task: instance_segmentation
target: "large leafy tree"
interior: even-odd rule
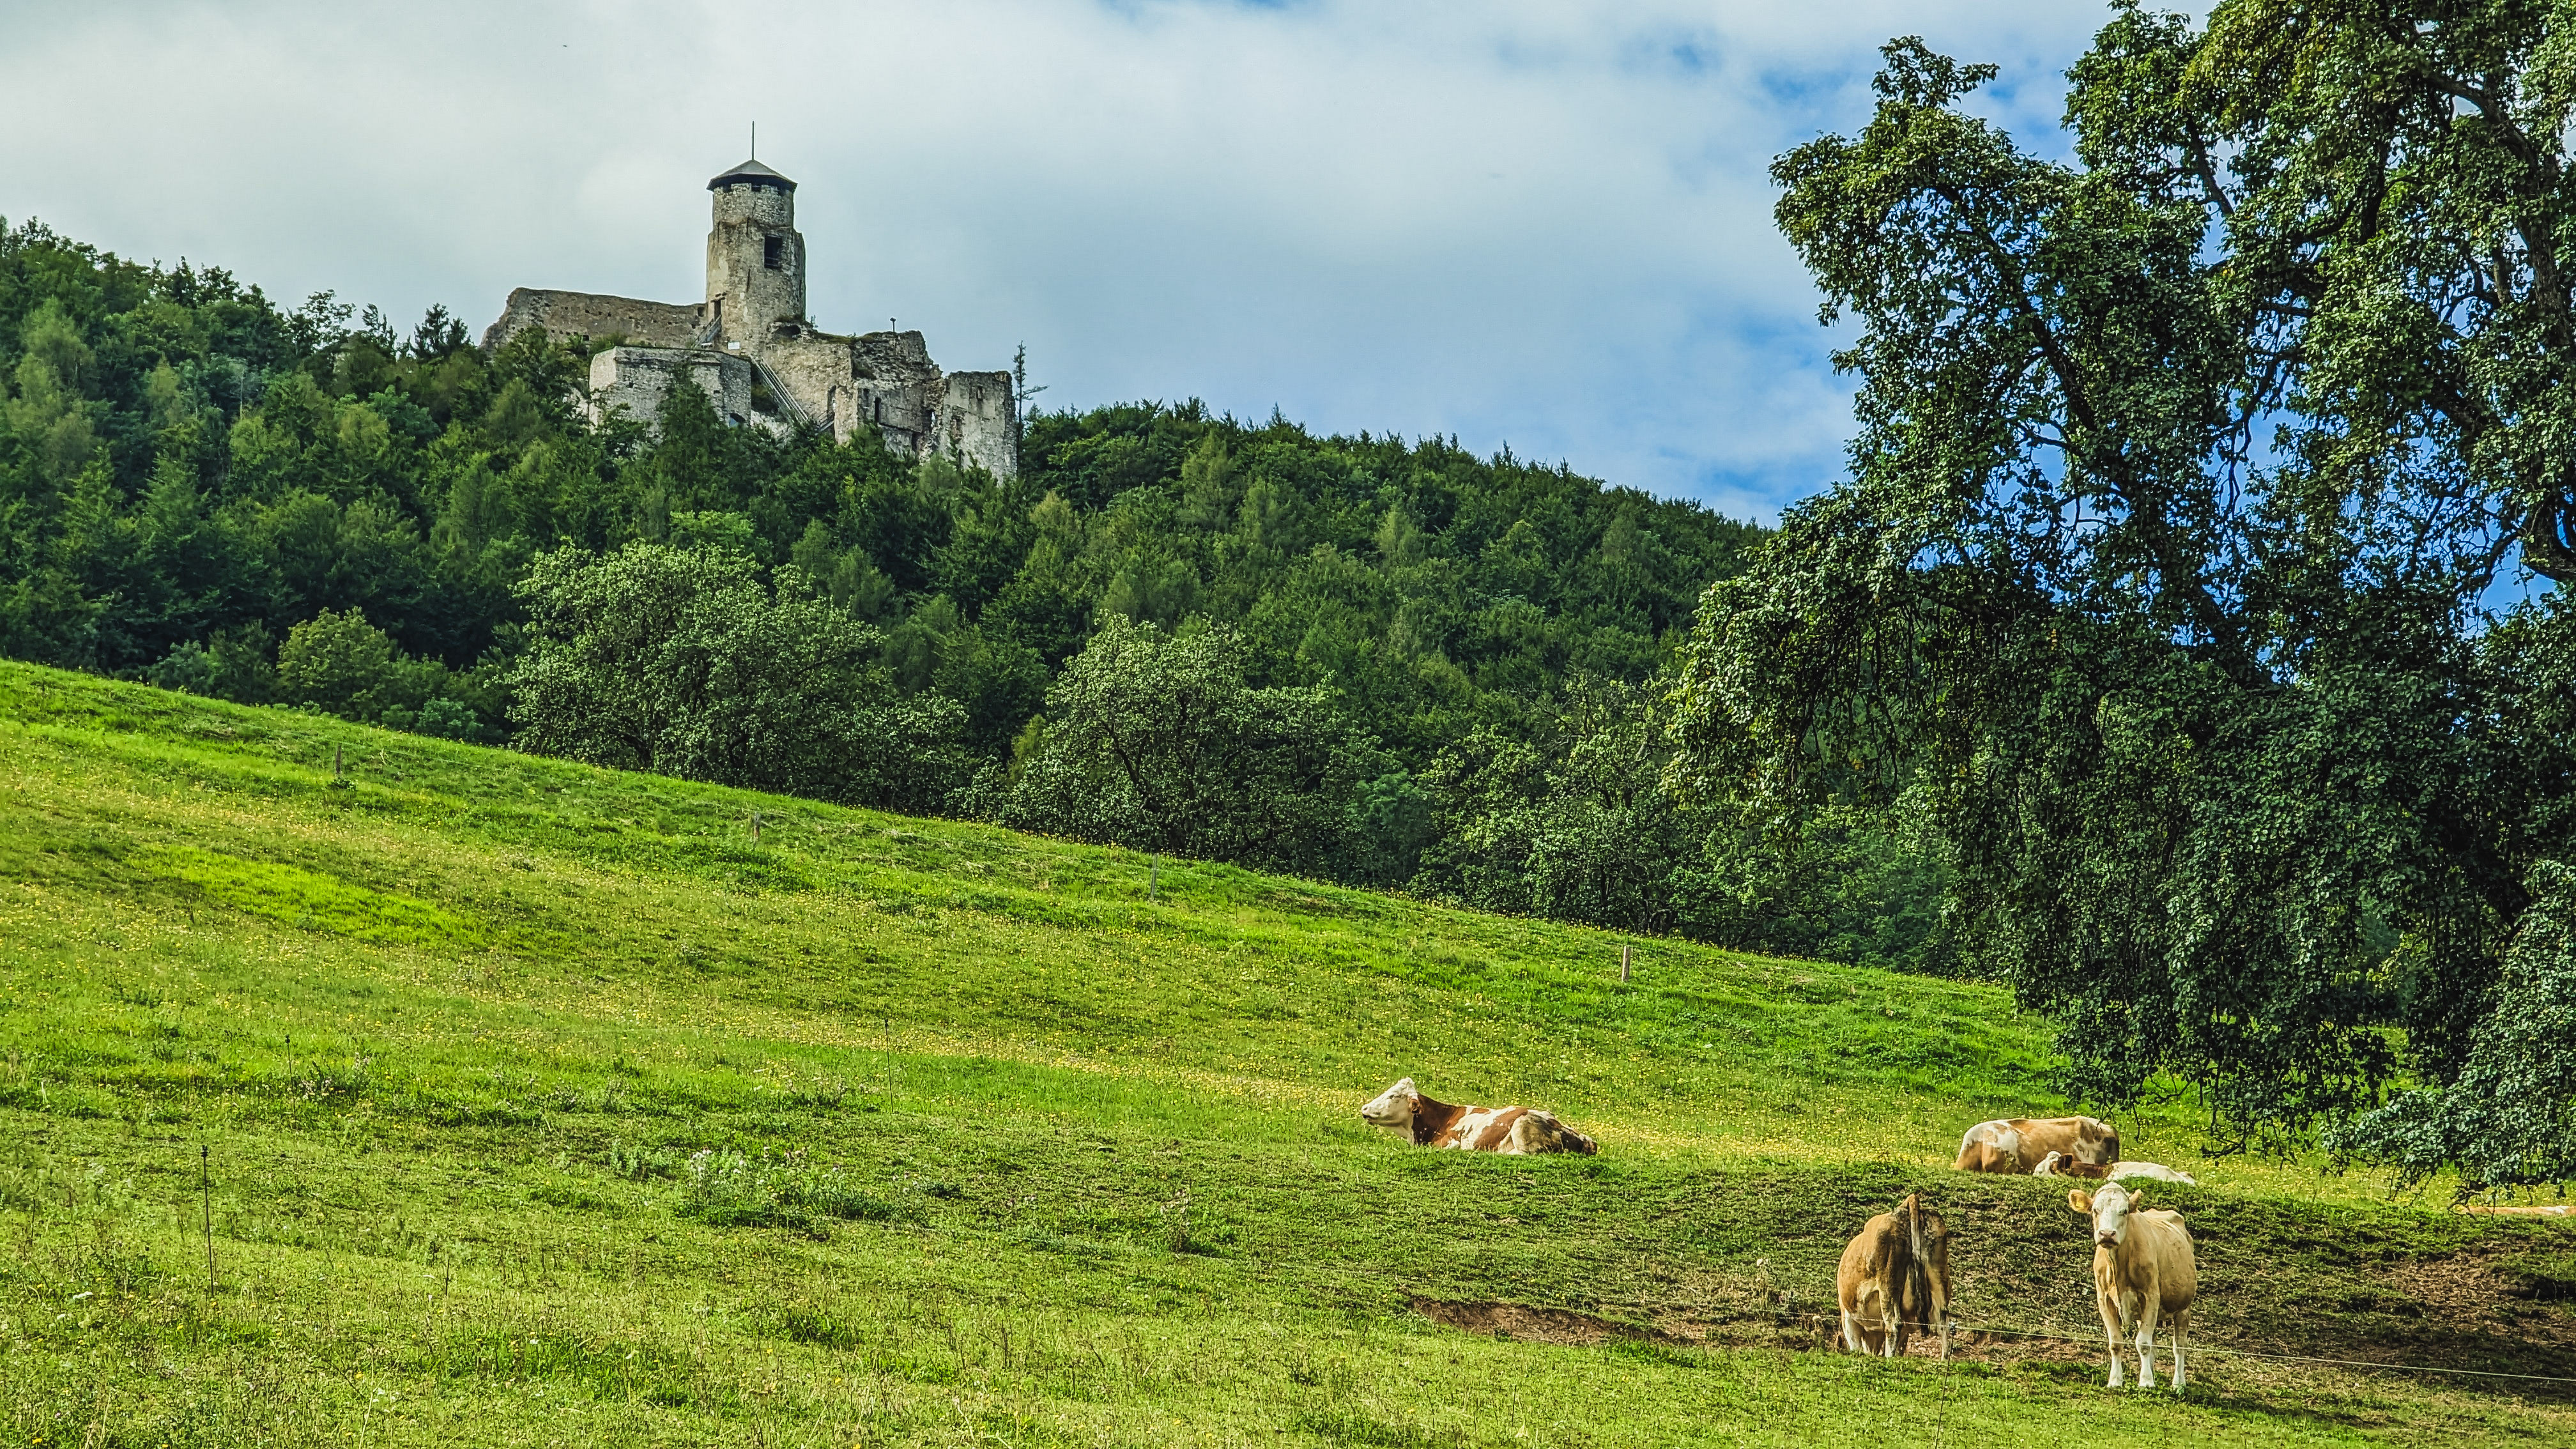
[[[791,565],[775,590],[764,585],[746,553],[637,542],[608,557],[568,548],[540,556],[519,588],[529,610],[529,647],[515,671],[512,714],[523,748],[594,763],[823,798],[920,807],[942,801],[958,773],[951,743],[960,722],[954,705],[934,698],[900,701],[878,656],[879,632],[810,594]]]
[[[1680,806],[1658,779],[1669,752],[1646,691],[1613,681],[1583,680],[1570,690],[1558,720],[1534,745],[1482,730],[1442,752],[1428,776],[1442,826],[1413,884],[1415,890],[1495,910],[1580,920],[1633,931],[1664,931],[1684,922],[1696,897],[1706,894],[1700,847],[1711,823]]]
[[[1011,825],[1195,857],[1290,870],[1335,860],[1350,847],[1360,786],[1387,764],[1371,741],[1355,735],[1325,689],[1309,687],[1256,688],[1249,684],[1250,654],[1242,637],[1224,626],[1207,626],[1176,635],[1112,614],[1048,693],[1049,715],[1028,733],[1018,773],[996,812]]]
[[[2071,161],[2032,154],[1963,104],[1994,71],[1893,42],[1869,126],[1781,157],[1779,223],[1858,338],[1838,360],[1861,379],[1849,480],[1794,510],[1748,574],[1711,589],[1678,693],[1685,783],[1752,803],[1784,830],[1826,806],[1911,800],[1954,856],[1956,924],[1977,962],[2059,1019],[2078,1090],[2116,1104],[2163,1075],[2199,1088],[2224,1139],[2244,1144],[2332,1124],[2347,1145],[2500,1182],[2546,1180],[2569,1160],[2534,1148],[2563,1110],[2508,1147],[2477,1114],[2432,1110],[2496,1059],[2576,1029],[2532,1018],[2569,961],[2562,932],[2524,933],[2509,983],[2506,954],[2576,829],[2567,698],[2576,619],[2548,583],[2576,579],[2575,200],[2567,143],[2576,103],[2576,13],[2545,3],[2234,0],[2201,27],[2122,4],[2070,76]]]

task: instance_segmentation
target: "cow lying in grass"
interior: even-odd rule
[[[2185,1385],[2184,1349],[2190,1308],[2196,1292],[2196,1262],[2192,1243],[2180,1215],[2169,1210],[2144,1210],[2144,1193],[2109,1182],[2094,1191],[2070,1190],[2068,1201],[2076,1214],[2090,1216],[2096,1247],[2093,1266],[2098,1309],[2105,1327],[2110,1359],[2108,1386],[2118,1388],[2124,1384],[2119,1342],[2124,1325],[2135,1324],[2140,1387],[2153,1389],[2154,1336],[2160,1323],[2166,1326],[2172,1353],[2171,1385],[2178,1393]]]
[[[1947,1358],[1952,1323],[1948,1231],[1941,1216],[1921,1206],[1918,1195],[1908,1195],[1893,1212],[1872,1216],[1842,1254],[1836,1278],[1845,1350],[1894,1357],[1904,1355],[1909,1333],[1939,1331],[1942,1357]]]
[[[1954,1168],[1964,1171],[2016,1174],[2030,1174],[2051,1150],[2061,1152],[2071,1161],[2088,1165],[2107,1165],[2119,1160],[2118,1130],[2105,1122],[2085,1116],[2050,1119],[2001,1119],[1978,1124],[1964,1134]]]
[[[2063,1152],[2052,1151],[2032,1170],[2034,1176],[2060,1176],[2098,1180],[2145,1179],[2196,1185],[2196,1179],[2189,1174],[2158,1164],[2140,1161],[2121,1161],[2106,1165],[2088,1164],[2073,1161]]]
[[[1421,1094],[1408,1076],[1360,1109],[1362,1118],[1371,1125],[1406,1136],[1416,1145],[1518,1155],[1565,1152],[1589,1155],[1597,1152],[1597,1143],[1542,1110],[1516,1106],[1494,1108],[1442,1103]]]

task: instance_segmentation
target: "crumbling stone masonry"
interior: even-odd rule
[[[707,301],[694,306],[571,292],[516,288],[482,342],[490,350],[529,326],[563,338],[617,339],[593,360],[590,382],[595,417],[623,409],[631,418],[653,419],[670,388],[684,379],[704,389],[729,422],[783,431],[802,423],[826,429],[840,442],[872,428],[890,450],[913,456],[945,455],[1007,478],[1016,472],[1014,396],[1007,372],[945,373],[930,359],[919,331],[834,335],[818,331],[806,316],[807,252],[794,223],[794,182],[754,160],[713,178],[713,227],[707,240]]]

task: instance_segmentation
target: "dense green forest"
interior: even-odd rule
[[[1478,457],[1445,440],[1316,436],[1279,416],[1250,424],[1186,402],[1030,414],[1013,480],[820,438],[729,427],[689,388],[657,419],[590,426],[579,405],[588,352],[529,332],[489,354],[442,308],[407,331],[322,295],[288,311],[221,269],[122,260],[26,223],[0,236],[0,651],[243,702],[284,703],[421,732],[825,798],[984,818],[1044,832],[1394,888],[1482,906],[1811,955],[1941,969],[1938,867],[1876,816],[1822,820],[1788,850],[1667,792],[1661,698],[1703,590],[1738,571],[1762,529],[1510,456]]]

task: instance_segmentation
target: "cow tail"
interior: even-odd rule
[[[1907,1323],[1921,1324],[1928,1320],[1931,1296],[1919,1200],[1910,1193],[1905,1203],[1906,1228],[1900,1312]]]

